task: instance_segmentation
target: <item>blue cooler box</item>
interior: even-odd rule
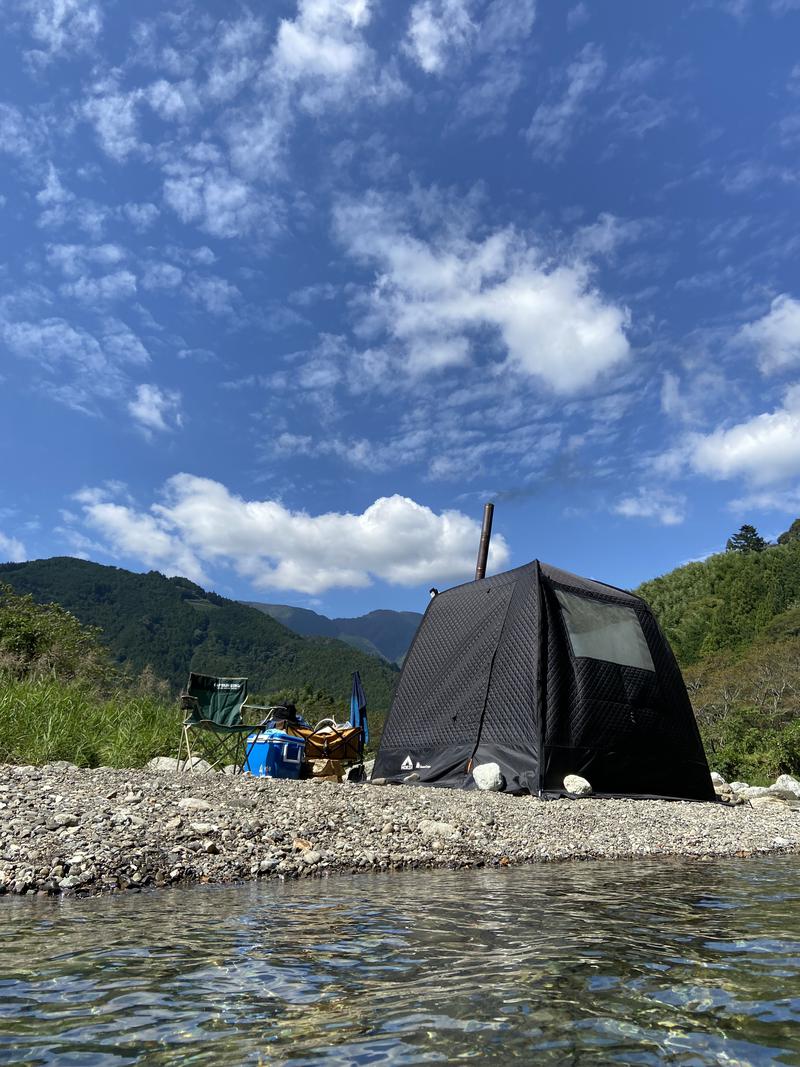
[[[247,739],[248,753],[243,770],[255,776],[267,776],[288,779],[298,779],[305,749],[305,740],[276,729],[271,729],[262,733],[250,735]]]

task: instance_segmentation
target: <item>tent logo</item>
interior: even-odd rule
[[[410,755],[408,755],[401,764],[401,770],[413,770],[414,765],[412,759]]]

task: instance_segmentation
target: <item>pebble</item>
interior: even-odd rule
[[[489,791],[334,783],[321,790],[310,782],[111,769],[80,770],[61,763],[42,767],[0,766],[0,893],[86,895],[196,883],[230,883],[259,878],[285,879],[345,873],[423,868],[492,867],[573,859],[745,855],[778,851],[800,852],[800,803],[788,780],[757,794],[758,808],[741,798],[735,805],[622,799],[543,800]],[[213,810],[213,823],[201,814]]]

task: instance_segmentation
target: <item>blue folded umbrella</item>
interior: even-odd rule
[[[350,703],[350,716],[349,721],[352,726],[363,729],[363,743],[367,745],[369,738],[366,699],[360,677],[359,672],[355,671],[353,675],[353,680]]]

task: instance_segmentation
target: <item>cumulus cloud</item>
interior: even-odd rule
[[[138,427],[148,439],[156,432],[165,432],[182,424],[182,418],[180,410],[181,396],[179,392],[162,388],[154,384],[141,384],[137,387],[135,397],[128,403],[128,410]]]
[[[437,74],[445,70],[450,60],[460,52],[468,48],[478,29],[471,17],[471,0],[420,0],[411,7],[404,49],[427,74]]]
[[[103,490],[85,490],[79,495],[86,523],[108,540],[114,551],[170,573],[182,574],[207,584],[204,567],[214,564],[228,565],[259,588],[317,594],[332,588],[369,586],[375,578],[397,585],[444,584],[468,578],[473,569],[480,524],[457,511],[446,510],[438,513],[408,498],[397,495],[376,500],[360,514],[334,512],[317,515],[291,510],[275,500],[244,500],[216,481],[179,473],[165,484],[162,501],[145,512],[113,501]],[[508,561],[509,550],[501,534],[493,537],[489,569],[498,570]]]
[[[770,311],[759,319],[742,327],[737,334],[737,341],[750,348],[756,353],[760,368],[765,374],[780,370],[800,362],[800,302],[784,293],[772,300]]]
[[[606,62],[600,46],[590,43],[581,50],[565,72],[566,88],[560,97],[541,104],[536,110],[526,133],[536,155],[544,159],[556,161],[562,158],[573,137],[587,98],[602,83],[606,70]]]
[[[569,393],[586,386],[630,354],[625,331],[629,321],[628,311],[606,300],[592,285],[589,264],[576,258],[564,263],[551,263],[512,229],[498,231],[480,241],[447,231],[430,241],[412,235],[396,211],[380,197],[368,196],[357,202],[341,202],[335,214],[336,233],[354,257],[377,268],[376,281],[369,295],[363,329],[383,329],[405,349],[407,370],[413,375],[469,361],[472,338],[477,331],[493,333],[505,352],[505,367],[541,380],[556,392]]]
[[[769,485],[800,475],[800,386],[794,386],[786,392],[783,405],[775,411],[760,414],[729,428],[720,428],[707,435],[695,435],[690,440],[690,464],[697,472],[719,479],[742,477],[756,486]]]
[[[666,493],[658,489],[642,488],[636,494],[623,497],[612,508],[613,512],[627,518],[639,518],[650,519],[662,525],[669,526],[678,525],[684,521],[686,501],[684,497]]]
[[[23,562],[28,558],[24,544],[19,540],[13,537],[6,535],[0,530],[0,559],[4,562]]]

